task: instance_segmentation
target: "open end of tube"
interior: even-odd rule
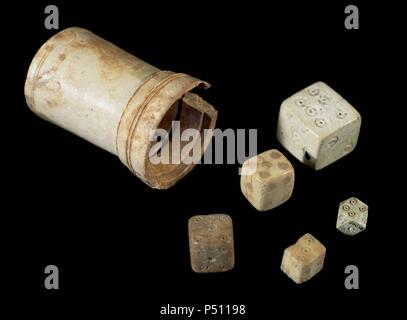
[[[216,110],[212,115],[205,111],[212,110],[207,103],[194,93],[186,93],[183,97],[176,101],[169,109],[161,121],[155,138],[150,147],[149,158],[146,165],[146,171],[148,179],[153,186],[160,189],[168,188],[174,184],[189,172],[200,159],[204,153],[209,140],[212,135],[205,129],[213,129],[216,121]]]

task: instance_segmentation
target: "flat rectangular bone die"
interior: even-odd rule
[[[193,271],[200,273],[205,273],[224,272],[233,269],[234,265],[234,245],[232,220],[230,216],[225,214],[212,214],[210,215],[197,215],[190,218],[188,223],[189,233],[189,241],[191,264]]]

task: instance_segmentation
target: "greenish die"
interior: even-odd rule
[[[357,234],[366,229],[367,222],[368,216],[368,206],[360,200],[354,197],[352,197],[340,203],[338,213],[336,228],[344,234],[352,236]]]

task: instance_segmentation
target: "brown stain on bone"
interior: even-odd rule
[[[268,192],[272,191],[276,187],[274,183],[268,183],[265,187],[266,191]]]
[[[260,171],[259,174],[260,177],[264,179],[266,179],[270,177],[270,173],[266,171]]]
[[[33,83],[34,87],[34,89],[37,88],[42,88],[46,86],[47,86],[48,82],[51,81],[57,70],[57,68],[56,67],[52,67],[52,68],[44,72],[36,77]]]
[[[267,161],[263,161],[261,164],[264,168],[268,168],[267,169],[272,167],[272,163]]]
[[[55,102],[47,99],[46,102],[48,106],[52,108],[56,106]]]
[[[49,44],[45,46],[45,50],[49,52],[53,50],[55,47],[52,45]]]
[[[288,163],[284,162],[279,162],[278,165],[279,168],[283,170],[288,170],[290,166],[289,165]]]
[[[134,64],[134,60],[133,56],[132,56],[113,45],[108,43],[107,45],[100,40],[93,40],[89,42],[89,49],[95,52],[101,65],[104,67],[101,72],[102,79],[111,80],[120,77],[123,72],[130,70],[136,72],[138,69],[136,65],[129,69],[129,62]]]
[[[59,54],[58,59],[62,62],[66,59],[66,55],[62,53],[63,54]]]
[[[280,153],[276,151],[272,151],[270,154],[270,157],[273,159],[277,159],[281,157],[281,154]]]
[[[135,71],[133,72],[138,73],[141,68],[143,67],[141,63],[139,63],[132,66],[132,71]]]
[[[88,46],[86,42],[82,41],[72,41],[71,43],[70,41],[70,46],[73,48],[77,49],[86,48]]]
[[[55,76],[57,72],[58,68],[55,66],[48,70],[43,72],[37,76],[33,84],[34,90],[39,89],[53,92],[53,95],[51,99],[45,99],[46,106],[50,108],[54,108],[58,107],[61,103],[63,99],[63,95],[61,91],[61,85]]]
[[[138,73],[140,69],[145,64],[140,60],[112,44],[100,38],[87,38],[86,40],[82,39],[75,39],[69,43],[71,49],[86,49],[94,52],[102,68],[101,69],[100,75],[103,80],[114,80],[121,76],[124,71]]]
[[[252,184],[249,182],[245,184],[246,189],[248,193],[252,193],[253,189]]]

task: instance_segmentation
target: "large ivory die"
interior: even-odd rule
[[[290,162],[282,153],[275,149],[271,149],[255,156],[245,161],[242,166],[241,185],[241,190],[243,194],[252,205],[259,211],[264,211],[272,209],[287,201],[291,196],[293,191],[295,178],[294,169]]]
[[[355,148],[358,139],[361,123],[361,117],[358,111],[347,102],[344,98],[323,82],[316,82],[283,101],[280,110],[277,129],[277,139],[288,151],[300,161],[317,170],[321,169],[348,154]]]

